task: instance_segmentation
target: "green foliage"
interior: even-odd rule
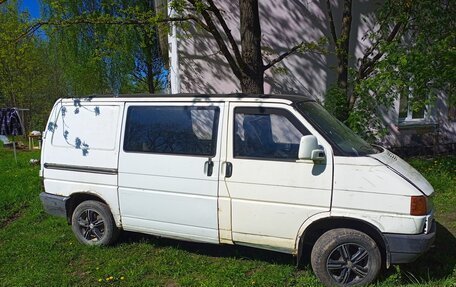
[[[454,1],[439,1],[431,0],[409,1],[401,1],[387,0],[379,11],[378,16],[378,22],[381,28],[368,34],[368,38],[374,43],[378,43],[379,52],[384,55],[377,63],[373,71],[365,78],[358,80],[354,74],[354,90],[359,99],[352,112],[350,123],[351,127],[358,126],[364,130],[381,125],[381,121],[378,117],[378,107],[383,106],[390,109],[393,101],[403,96],[410,98],[412,109],[416,111],[421,109],[426,105],[432,105],[435,101],[437,94],[443,92],[454,98],[454,84],[456,80],[456,23],[455,19],[456,9]],[[397,40],[388,42],[387,38],[393,26],[399,22],[406,28],[401,31]]]
[[[343,114],[345,114],[347,110],[347,101],[346,90],[345,90],[341,88],[336,85],[331,85],[328,89],[325,95],[325,100],[324,105],[325,109],[337,118],[339,119],[343,118]]]
[[[342,91],[333,87],[328,88],[326,103],[327,108],[340,119],[345,120],[350,127],[370,141],[384,135],[385,127],[382,116],[393,107],[394,101],[402,97],[407,98],[412,110],[416,112],[422,110],[426,106],[433,106],[438,93],[446,93],[449,98],[449,105],[455,105],[454,84],[456,80],[456,22],[454,16],[456,12],[456,7],[454,1],[436,1],[432,0],[402,1],[386,0],[377,11],[375,28],[368,31],[364,38],[371,42],[372,46],[367,48],[364,55],[357,61],[358,65],[350,70],[349,85]],[[348,51],[335,50],[338,57]]]
[[[96,93],[110,93],[114,94],[134,92],[146,92],[150,90],[149,83],[149,77],[157,77],[163,67],[158,42],[156,23],[155,7],[151,6],[150,1],[141,0],[135,1],[112,0],[100,2],[67,0],[57,1],[43,1],[46,13],[45,17],[55,24],[46,28],[50,40],[50,44],[54,46],[53,52],[61,66],[65,67],[64,71],[64,81],[68,95],[84,95]],[[158,91],[162,89],[159,82],[155,81],[154,86]],[[135,21],[139,24],[122,24]]]
[[[25,113],[26,121],[28,130],[37,129],[44,127],[42,116],[48,106],[46,102],[50,99],[46,93],[49,82],[48,72],[53,70],[48,64],[48,52],[46,43],[34,35],[32,35],[23,41],[16,41],[17,38],[27,27],[29,19],[27,13],[20,13],[17,1],[9,1],[1,5],[0,16],[0,107],[16,107],[29,109],[30,111]]]
[[[358,84],[355,84],[353,93],[357,95],[357,101],[354,107],[349,113],[347,123],[349,127],[369,142],[374,142],[379,138],[383,137],[387,132],[387,128],[381,116],[387,114],[389,110],[394,108],[394,103],[396,99],[396,93],[387,93],[398,79],[392,78],[388,75],[380,72],[377,76],[377,80],[381,81],[382,85],[377,86],[374,82],[367,80],[362,81]],[[386,63],[380,62],[378,66],[381,66]]]
[[[16,107],[29,109],[25,114],[26,131],[43,130],[51,107],[57,98],[98,94],[140,93],[161,91],[166,81],[162,79],[164,66],[158,39],[157,21],[162,15],[155,12],[153,1],[143,0],[128,1],[124,0],[96,1],[87,1],[65,0],[61,1],[47,0],[41,1],[42,19],[34,20],[30,19],[28,14],[20,11],[18,1],[12,0],[1,4],[0,17],[0,107]],[[49,23],[36,32],[24,36],[24,32],[38,22]]]
[[[187,6],[187,2],[184,0],[173,0],[169,2],[170,9],[171,8],[176,14],[180,14],[184,13]],[[200,2],[199,0],[198,2]]]
[[[374,94],[360,94],[355,109],[348,111],[346,90],[334,85],[330,86],[325,96],[324,108],[327,110],[338,119],[342,119],[346,118],[345,123],[348,126],[359,135],[369,142],[375,142],[379,136],[382,136],[386,134],[386,129],[378,115],[378,106],[380,102],[383,107],[387,106],[391,107],[395,98],[381,97],[377,99]]]
[[[371,143],[375,143],[378,139],[386,135],[388,131],[386,125],[385,125],[381,116],[383,113],[387,113],[387,109],[382,109],[378,106],[380,102],[391,101],[391,98],[377,99],[371,95],[367,94],[363,94],[358,100],[355,108],[350,112],[347,120],[347,124],[350,128],[367,141]]]
[[[327,37],[320,37],[317,41],[305,42],[304,41],[298,49],[299,54],[300,53],[315,53],[326,54],[328,53],[327,49],[328,41]]]

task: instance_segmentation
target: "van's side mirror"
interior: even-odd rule
[[[318,142],[315,136],[311,135],[306,135],[301,138],[299,148],[298,154],[298,158],[302,160],[309,160],[320,161],[325,159],[325,154],[324,150],[319,147]]]

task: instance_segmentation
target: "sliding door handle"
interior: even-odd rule
[[[225,177],[228,178],[232,176],[233,166],[231,162],[226,162]]]
[[[204,169],[207,176],[212,176],[213,171],[214,163],[211,158],[207,158],[209,159],[205,162]]]

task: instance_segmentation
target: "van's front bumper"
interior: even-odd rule
[[[395,264],[404,263],[408,263],[412,262],[418,258],[422,254],[428,250],[431,246],[435,239],[436,233],[436,225],[435,221],[434,221],[430,230],[427,234],[418,234],[414,235],[402,234],[384,234],[385,237],[388,244],[390,255],[390,263]]]
[[[39,196],[40,196],[41,201],[44,208],[47,213],[53,215],[65,217],[67,216],[66,207],[66,203],[69,198],[70,197],[61,196],[48,193],[44,192],[41,192]]]

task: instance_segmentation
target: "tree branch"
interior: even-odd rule
[[[370,58],[368,57],[377,49],[380,42],[381,41],[377,41],[372,47],[368,49],[368,51],[363,57],[361,61],[361,65],[359,69],[358,76],[358,80],[364,78],[368,75],[373,71],[373,67],[381,58],[384,54],[384,52],[378,51],[378,52],[374,57]],[[387,43],[391,43],[396,37],[403,26],[403,23],[399,22],[393,27],[393,28],[388,36],[385,40]]]
[[[378,51],[378,47],[382,41],[385,35],[381,35],[377,42],[367,49],[366,49],[363,57],[361,60],[361,64],[358,71],[358,79],[362,79],[366,77],[374,70],[374,66],[381,58],[384,54],[384,52]],[[400,31],[405,31],[407,27],[411,20],[410,11],[411,7],[409,7],[405,10],[408,15],[407,19],[397,22],[391,31],[388,35],[385,40],[388,43],[390,43],[400,36]],[[389,18],[392,12],[389,11],[385,20],[380,26],[379,31],[383,30],[384,25],[388,25],[387,19]],[[378,52],[373,58],[368,58],[377,50]]]
[[[330,0],[326,0],[327,12],[328,13],[330,29],[332,37],[333,40],[335,45],[337,46],[338,39],[337,36],[334,22],[334,18],[332,13],[332,9],[331,5]]]
[[[381,36],[377,41],[364,51],[364,54],[362,59],[361,62],[363,64],[369,60],[369,58],[377,49],[379,45],[383,39]],[[394,31],[398,24],[399,26],[400,24],[401,23],[397,23],[393,29]],[[383,28],[381,27],[380,26],[379,31]],[[387,39],[389,38],[391,37],[387,37]],[[382,26],[384,25],[383,23]]]
[[[216,41],[223,55],[224,55],[234,74],[240,79],[242,75],[242,72],[240,67],[231,53],[226,44],[216,25],[207,11],[203,10],[201,13],[205,21],[206,29],[212,35]],[[196,0],[188,0],[192,5],[197,6]]]
[[[137,73],[135,72],[131,72],[133,73],[130,73],[136,80],[144,83],[147,84],[147,80],[143,77],[142,77]]]
[[[226,22],[217,6],[214,4],[213,0],[207,0],[210,6],[210,11],[212,11],[215,15],[222,27],[224,32],[227,37],[233,51],[236,59],[241,68],[244,64],[238,45],[235,40]]]
[[[63,27],[67,26],[76,25],[86,24],[91,25],[139,25],[141,26],[152,25],[156,23],[181,22],[186,21],[193,21],[197,23],[202,26],[206,30],[210,29],[199,19],[193,15],[188,15],[181,17],[171,17],[160,19],[154,21],[150,21],[137,19],[117,19],[95,18],[76,18],[65,20],[44,20],[36,22],[32,25],[27,28],[17,39],[16,37],[16,42],[23,38],[32,34],[43,26],[59,26]]]
[[[289,56],[297,52],[298,50],[298,49],[302,48],[305,44],[306,43],[302,42],[296,45],[286,52],[280,55],[271,61],[267,64],[263,66],[263,70],[265,71],[267,70],[276,64],[280,62]]]
[[[375,70],[375,66],[378,62],[383,56],[385,52],[378,51],[378,47],[382,39],[380,39],[368,49],[367,49],[361,61],[361,64],[358,70],[357,79],[356,77],[355,81],[359,81],[365,78],[369,75]],[[399,22],[395,24],[395,25],[391,31],[388,35],[385,40],[388,44],[395,40],[398,36],[401,29],[405,30],[406,23]],[[349,103],[349,108],[352,109],[355,104],[358,96],[354,93],[350,98]],[[368,57],[377,50],[377,54],[371,58]]]

